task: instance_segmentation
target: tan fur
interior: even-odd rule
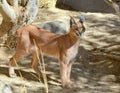
[[[45,30],[34,25],[30,25],[22,27],[17,30],[17,46],[15,55],[10,59],[9,66],[9,73],[11,77],[14,77],[15,75],[14,69],[13,67],[15,63],[15,61],[17,62],[22,58],[30,53],[34,54],[31,62],[32,64],[32,68],[37,72],[35,73],[40,73],[37,67],[37,63],[38,59],[37,59],[35,46],[34,41],[35,40],[37,46],[37,50],[39,51],[40,47],[44,54],[45,54],[56,57],[59,59],[60,66],[60,70],[62,85],[64,87],[70,87],[72,83],[70,79],[70,74],[73,61],[77,54],[80,40],[80,37],[76,35],[74,27],[73,28],[71,27],[69,31],[69,33],[62,35],[57,34],[49,32]],[[78,31],[81,32],[83,31],[83,24],[79,22],[75,23],[74,24],[73,20],[74,22],[73,17],[70,22],[72,22],[71,26],[76,26],[78,27]]]

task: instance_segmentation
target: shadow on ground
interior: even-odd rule
[[[120,22],[117,16],[112,14],[91,13],[80,13],[87,18],[86,19],[86,29],[87,29],[84,35],[79,48],[79,51],[72,69],[71,78],[74,82],[75,87],[68,89],[62,89],[61,84],[59,72],[59,64],[57,60],[57,59],[50,58],[48,57],[44,57],[45,61],[45,65],[47,73],[49,88],[50,93],[119,93],[120,91],[120,58],[119,60],[120,52],[120,38],[119,40],[120,34],[120,25],[119,27]],[[13,89],[14,93],[24,93],[25,89],[28,93],[45,93],[45,89],[43,84],[41,82],[40,83],[38,78],[36,78],[36,75],[31,68],[30,63],[31,55],[28,56],[19,63],[19,67],[16,67],[15,70],[18,76],[15,78],[9,78],[8,73],[8,60],[11,56],[12,55],[6,52],[2,52],[2,50],[0,50],[0,80],[1,80],[9,84]],[[54,21],[58,19],[63,18],[62,20],[66,20],[69,22],[68,19],[70,19],[65,17],[65,19],[64,19],[64,15],[74,15],[75,18],[78,19],[80,14],[79,12],[64,11],[60,12],[62,11],[57,12],[57,11],[52,12],[47,10],[40,13],[41,20],[39,21],[50,20]],[[21,73],[23,77],[21,80],[19,72],[21,72]]]

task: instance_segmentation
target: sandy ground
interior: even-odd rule
[[[82,37],[78,55],[72,69],[72,73],[71,77],[74,83],[74,87],[69,89],[64,89],[61,87],[61,83],[59,75],[59,67],[58,63],[56,59],[52,58],[45,57],[45,63],[48,79],[48,81],[49,93],[120,93],[120,61],[118,57],[119,57],[120,53],[120,20],[117,16],[113,14],[93,13],[85,13],[62,10],[56,9],[50,9],[46,10],[42,9],[43,10],[39,10],[39,13],[36,19],[36,22],[53,21],[60,20],[62,21],[67,20],[69,23],[69,16],[72,16],[78,19],[80,15],[84,15],[86,19],[85,26],[86,24],[86,31],[83,37]],[[9,85],[10,85],[14,93],[45,93],[45,89],[44,86],[35,75],[33,71],[30,66],[30,61],[31,55],[25,58],[19,63],[19,67],[15,67],[18,76],[15,78],[10,78],[8,75],[8,62],[9,58],[13,55],[13,52],[1,47],[0,50],[0,79]],[[20,77],[19,72],[22,74],[23,78]]]

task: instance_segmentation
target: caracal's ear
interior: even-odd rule
[[[70,16],[70,27],[71,27],[76,24],[76,23],[73,17]]]
[[[85,17],[84,16],[80,16],[79,22],[82,23],[85,21]]]

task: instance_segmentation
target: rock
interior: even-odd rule
[[[67,32],[69,28],[69,22],[66,20],[62,21],[58,21],[46,22],[36,24],[38,25],[38,26],[43,28],[51,32],[59,34],[63,34],[67,33]]]
[[[2,81],[0,79],[0,93],[13,93],[10,86],[6,84]]]
[[[69,8],[68,7],[73,9],[85,12],[106,12],[104,13],[109,12],[114,12],[114,10],[103,1],[105,0],[58,0],[56,4],[57,7],[61,8],[61,5],[65,5],[63,6],[65,7]]]

